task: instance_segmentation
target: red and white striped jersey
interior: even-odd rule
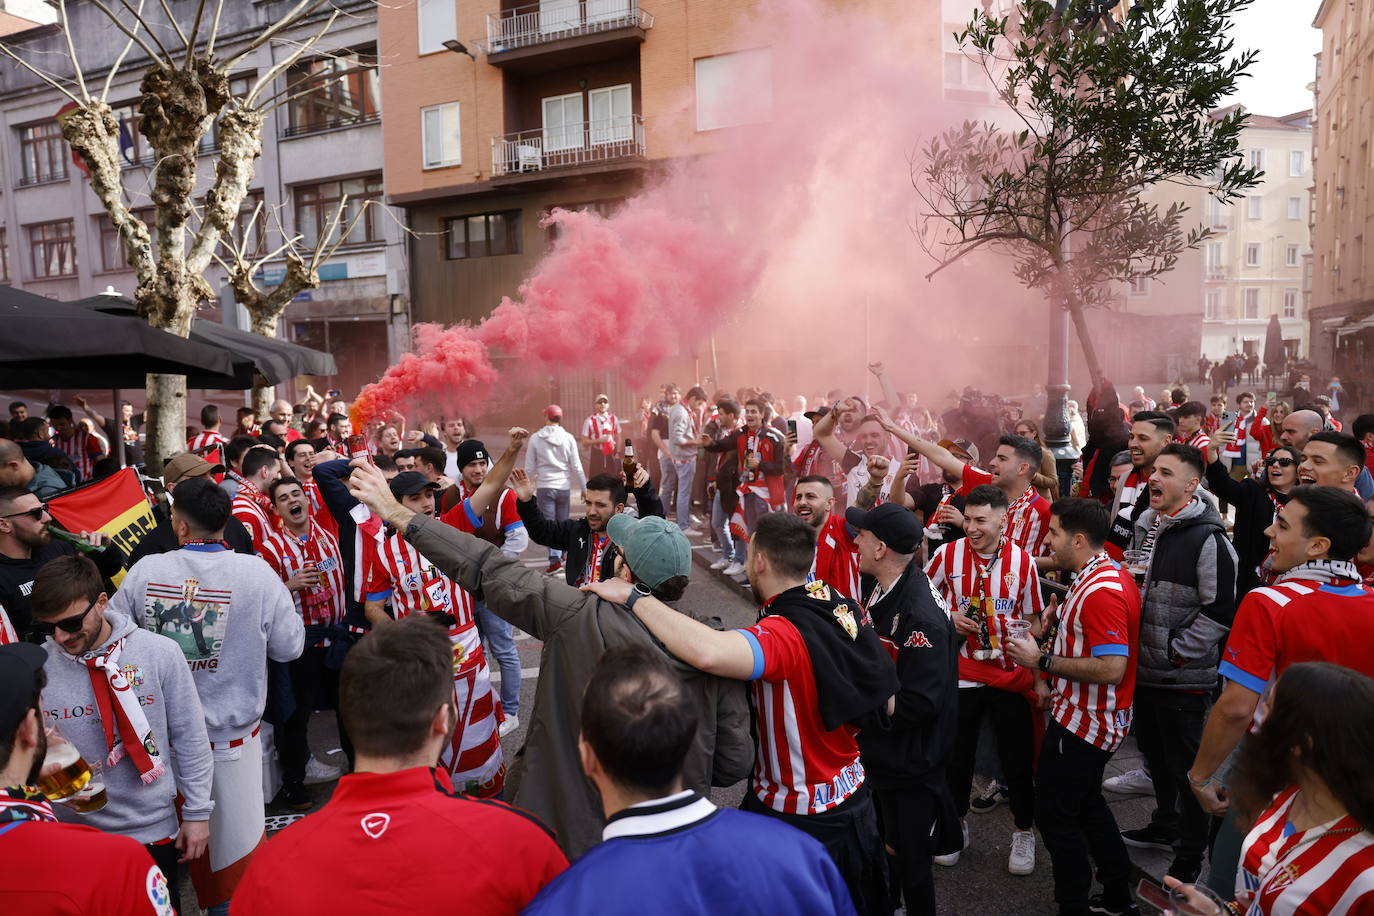
[[[83,481],[88,479],[92,474],[95,461],[102,457],[107,452],[98,438],[77,428],[69,439],[64,439],[55,435],[52,443],[67,456]]]
[[[757,724],[757,745],[752,789],[761,803],[777,812],[801,815],[824,813],[848,799],[865,781],[856,738],[857,729],[847,723],[828,731],[822,721],[811,657],[799,630],[783,617],[770,614],[748,629],[738,630],[750,642],[761,667],[751,682],[751,696]]]
[[[1210,436],[1201,427],[1200,429],[1187,439],[1184,444],[1197,448],[1205,452],[1210,443]]]
[[[593,452],[598,451],[604,455],[612,455],[616,453],[621,428],[618,418],[611,414],[602,415],[593,413],[583,422],[582,437],[593,440],[599,440],[608,434],[611,438],[610,442],[602,442],[591,446]]]
[[[1006,532],[1017,545],[1025,549],[1033,556],[1039,556],[1043,551],[1043,544],[1048,531],[1050,516],[1050,503],[1029,485],[1026,490],[1011,503],[1007,511]],[[964,469],[960,494],[966,494],[978,485],[991,485],[994,479],[991,473],[966,463]]]
[[[1041,613],[1043,606],[1036,565],[1031,555],[1005,536],[991,557],[979,556],[966,537],[947,543],[936,550],[925,570],[927,578],[952,610],[968,615],[972,609],[988,619],[986,646],[977,635],[962,640],[960,648],[960,687],[973,687],[1002,680],[1002,672],[1014,670],[1015,666],[1001,651],[1001,640],[1005,632],[1003,622],[1008,619],[1032,619]],[[974,651],[992,654],[996,657],[975,658]]]
[[[301,488],[310,501],[312,518],[324,528],[336,537],[338,536],[338,523],[324,502],[320,494],[318,486],[311,476],[306,479],[300,481]]]
[[[1236,901],[1246,908],[1246,916],[1353,916],[1374,911],[1374,835],[1348,815],[1329,823],[1296,832],[1287,818],[1298,791],[1295,785],[1279,793],[1248,834],[1242,846],[1241,864],[1236,877]]]
[[[1129,662],[1121,684],[1096,684],[1076,681],[1051,674],[1049,680],[1052,692],[1051,715],[1061,726],[1096,747],[1112,752],[1123,742],[1130,727],[1139,646],[1140,596],[1132,577],[1103,551],[1087,563],[1074,580],[1059,611],[1059,624],[1052,650],[1054,655],[1069,658],[1126,656]]]
[[[458,787],[466,785],[480,795],[492,795],[500,791],[504,780],[504,767],[497,726],[504,717],[490,684],[490,678],[475,620],[472,596],[436,568],[397,532],[380,543],[369,571],[365,600],[389,600],[397,620],[414,613],[451,614],[454,622],[448,631],[454,654],[454,699],[460,723],[441,759]]]
[[[279,528],[278,519],[272,511],[270,501],[251,481],[240,478],[240,482],[231,504],[231,514],[247,528],[252,539],[255,552],[262,556],[264,543],[276,534]]]
[[[19,636],[3,606],[0,604],[0,645],[15,643],[19,642]]]
[[[811,573],[811,581],[820,580],[828,584],[841,596],[858,600],[860,596],[860,578],[857,548],[843,514],[832,512],[818,532],[817,547]]]
[[[345,611],[346,588],[340,548],[336,537],[312,519],[308,533],[303,539],[285,528],[264,542],[260,555],[285,583],[306,564],[314,564],[321,574],[321,584],[315,588],[293,591],[292,595],[306,625],[331,626],[342,622]]]
[[[204,430],[187,439],[187,450],[193,452],[218,444],[227,444],[228,440],[217,431]]]

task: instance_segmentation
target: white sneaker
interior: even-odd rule
[[[722,570],[725,575],[734,577],[745,572],[745,568],[742,563],[732,562]]]
[[[723,570],[733,562],[726,558],[721,558],[710,565],[710,569],[715,570]]]
[[[969,845],[969,833],[967,823],[961,820],[962,833],[963,841],[961,850],[948,854],[933,857],[933,862],[938,865],[946,867],[951,867],[957,864],[961,856],[962,848],[967,848]]]
[[[510,715],[512,716],[506,716],[498,727],[498,737],[504,737],[509,733],[519,727],[519,720],[518,716]]]
[[[1106,791],[1122,795],[1148,796],[1154,794],[1153,784],[1150,776],[1143,768],[1136,768],[1104,780],[1102,788]]]
[[[1017,831],[1013,832],[1012,836],[1010,853],[1008,861],[1008,872],[1013,875],[1023,876],[1032,874],[1034,870],[1036,845],[1034,831]]]
[[[312,756],[308,761],[305,770],[305,784],[310,785],[334,781],[339,779],[343,773],[341,769],[323,762]]]

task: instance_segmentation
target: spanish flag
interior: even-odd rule
[[[87,484],[54,497],[48,503],[49,513],[70,532],[99,531],[105,534],[127,557],[148,532],[156,528],[156,520],[135,468],[124,468],[112,476]],[[116,586],[123,577],[122,572],[114,578]]]

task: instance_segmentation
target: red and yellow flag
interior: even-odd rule
[[[127,557],[143,538],[156,527],[156,520],[137,473],[133,468],[124,468],[112,476],[77,488],[52,498],[48,503],[50,515],[70,532],[99,531],[105,534]],[[123,572],[113,578],[117,585]]]

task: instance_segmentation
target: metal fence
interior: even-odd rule
[[[547,42],[628,27],[650,28],[654,17],[641,9],[637,0],[543,0],[545,1],[487,15],[486,53],[493,54]]]

